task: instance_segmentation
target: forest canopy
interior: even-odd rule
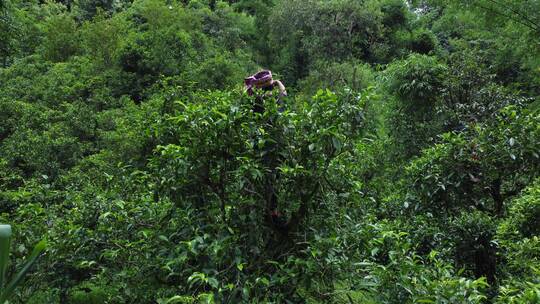
[[[11,245],[0,242],[0,302],[9,293],[9,303],[161,303],[540,303],[540,1],[530,0],[121,0],[0,0],[0,224],[12,225]],[[288,93],[246,92],[245,77],[269,69]],[[25,276],[10,293],[8,279],[26,267]],[[3,259],[9,251],[9,262],[4,272]]]

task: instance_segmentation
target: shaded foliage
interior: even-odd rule
[[[38,1],[0,0],[0,222],[12,224],[17,246],[12,246],[9,276],[22,266],[33,245],[45,234],[49,248],[9,303],[524,303],[537,303],[540,288],[538,210],[540,58],[536,1],[508,1],[294,0],[186,1],[152,0],[121,1],[87,0]],[[260,92],[250,97],[241,89],[243,77],[266,68],[286,85],[289,97]]]

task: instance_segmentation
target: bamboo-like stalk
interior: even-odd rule
[[[37,260],[40,254],[45,250],[46,246],[46,241],[42,240],[35,246],[29,257],[27,257],[26,261],[21,270],[11,278],[11,280],[0,293],[0,304],[4,304],[7,299],[11,297],[15,289],[23,280],[25,276],[29,271],[32,266]]]
[[[10,225],[0,224],[0,304],[4,304],[7,303],[7,299],[12,295],[16,287],[21,283],[25,276],[29,271],[31,267],[36,261],[39,256],[46,248],[46,241],[44,240],[40,241],[34,248],[29,257],[27,257],[26,261],[21,270],[12,277],[9,283],[6,283],[6,277],[5,277],[7,266],[9,262],[9,255],[12,231]]]
[[[0,227],[0,291],[2,290],[5,283],[5,274],[9,260],[9,253],[10,249],[11,237],[12,233],[11,226],[3,224]]]

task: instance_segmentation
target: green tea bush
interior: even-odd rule
[[[527,139],[537,136],[538,130],[537,125],[540,118],[537,112],[515,107],[508,107],[501,110],[494,124],[489,126],[479,126],[467,132],[459,133],[447,133],[442,136],[443,142],[425,150],[422,156],[412,161],[406,170],[407,179],[412,182],[413,187],[410,193],[422,207],[435,213],[443,210],[448,211],[463,207],[481,210],[489,210],[497,214],[503,214],[506,199],[513,196],[526,185],[530,183],[535,176],[538,165],[537,143]]]
[[[343,62],[345,63],[318,61],[320,62],[315,63],[308,76],[300,81],[300,84],[306,94],[311,95],[320,89],[325,89],[336,90],[344,87],[348,87],[356,91],[367,88],[374,83],[374,79],[373,72],[369,66],[358,62]]]
[[[221,240],[219,247],[223,255],[219,260],[215,255],[208,255],[206,262],[198,267],[216,270],[211,272],[193,269],[193,286],[204,286],[223,289],[236,273],[248,265],[250,273],[260,273],[257,260],[277,260],[269,265],[275,275],[255,282],[267,285],[278,294],[285,292],[286,296],[296,297],[293,290],[285,291],[285,280],[303,280],[303,276],[296,278],[293,270],[300,266],[306,271],[304,263],[292,254],[287,257],[278,258],[283,251],[292,250],[296,252],[292,236],[302,231],[308,215],[324,209],[326,188],[330,164],[342,154],[347,154],[352,148],[352,140],[362,133],[362,110],[373,94],[367,89],[361,94],[337,95],[327,91],[320,91],[310,100],[297,105],[299,110],[279,112],[277,102],[271,98],[264,99],[265,112],[261,113],[253,112],[254,100],[236,94],[217,92],[196,94],[191,101],[177,100],[178,111],[168,119],[170,130],[176,133],[174,142],[159,148],[160,156],[152,160],[152,166],[160,170],[156,172],[160,196],[169,198],[179,207],[193,210],[197,226],[208,227],[208,223],[220,224],[221,228],[216,230],[203,230],[190,246],[197,246],[196,256],[218,245],[210,240],[216,238]],[[244,296],[236,286],[221,295],[234,298],[245,297],[247,293],[251,299],[271,299],[247,283],[252,280],[246,277]],[[232,269],[226,272],[220,267],[222,259],[237,264],[236,270]],[[281,214],[278,223],[268,215],[275,207]],[[254,257],[245,256],[239,252],[252,252]],[[268,195],[268,191],[275,191],[274,197]],[[214,273],[220,273],[219,277],[210,276]]]
[[[427,257],[423,258],[415,254],[413,250],[413,244],[406,239],[407,233],[389,230],[383,226],[376,226],[380,232],[370,241],[371,257],[357,264],[357,274],[364,279],[358,283],[358,287],[368,291],[370,296],[378,303],[482,303],[486,298],[481,291],[488,286],[484,278],[473,280],[458,276],[452,265],[439,258],[437,251],[432,251]],[[381,253],[386,259],[380,260]]]
[[[420,150],[428,145],[440,131],[441,121],[437,114],[436,109],[439,96],[443,90],[443,84],[447,69],[443,63],[438,62],[436,58],[424,55],[413,54],[404,60],[393,62],[385,72],[386,89],[390,95],[387,118],[389,122],[389,131],[393,144],[392,151],[397,155],[406,159],[418,154]]]
[[[436,49],[438,45],[438,41],[436,37],[432,32],[427,30],[420,29],[413,32],[410,43],[410,47],[412,51],[421,54],[428,54],[432,53]]]
[[[539,227],[540,203],[540,184],[538,179],[522,192],[523,194],[511,202],[509,209],[508,216],[499,226],[497,233],[497,239],[504,252],[506,259],[503,271],[507,275],[513,275],[527,279],[534,278],[539,266],[537,261],[540,256],[540,231]]]

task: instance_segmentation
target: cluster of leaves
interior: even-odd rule
[[[445,133],[442,137],[442,142],[424,151],[423,155],[412,162],[406,170],[407,177],[413,187],[418,206],[411,207],[425,209],[435,213],[442,212],[447,214],[453,210],[460,210],[472,208],[500,215],[504,212],[504,200],[517,194],[534,179],[539,169],[540,159],[538,142],[529,140],[539,136],[540,116],[537,111],[519,110],[514,107],[503,108],[497,118],[488,125],[482,126],[478,125],[466,132]]]

